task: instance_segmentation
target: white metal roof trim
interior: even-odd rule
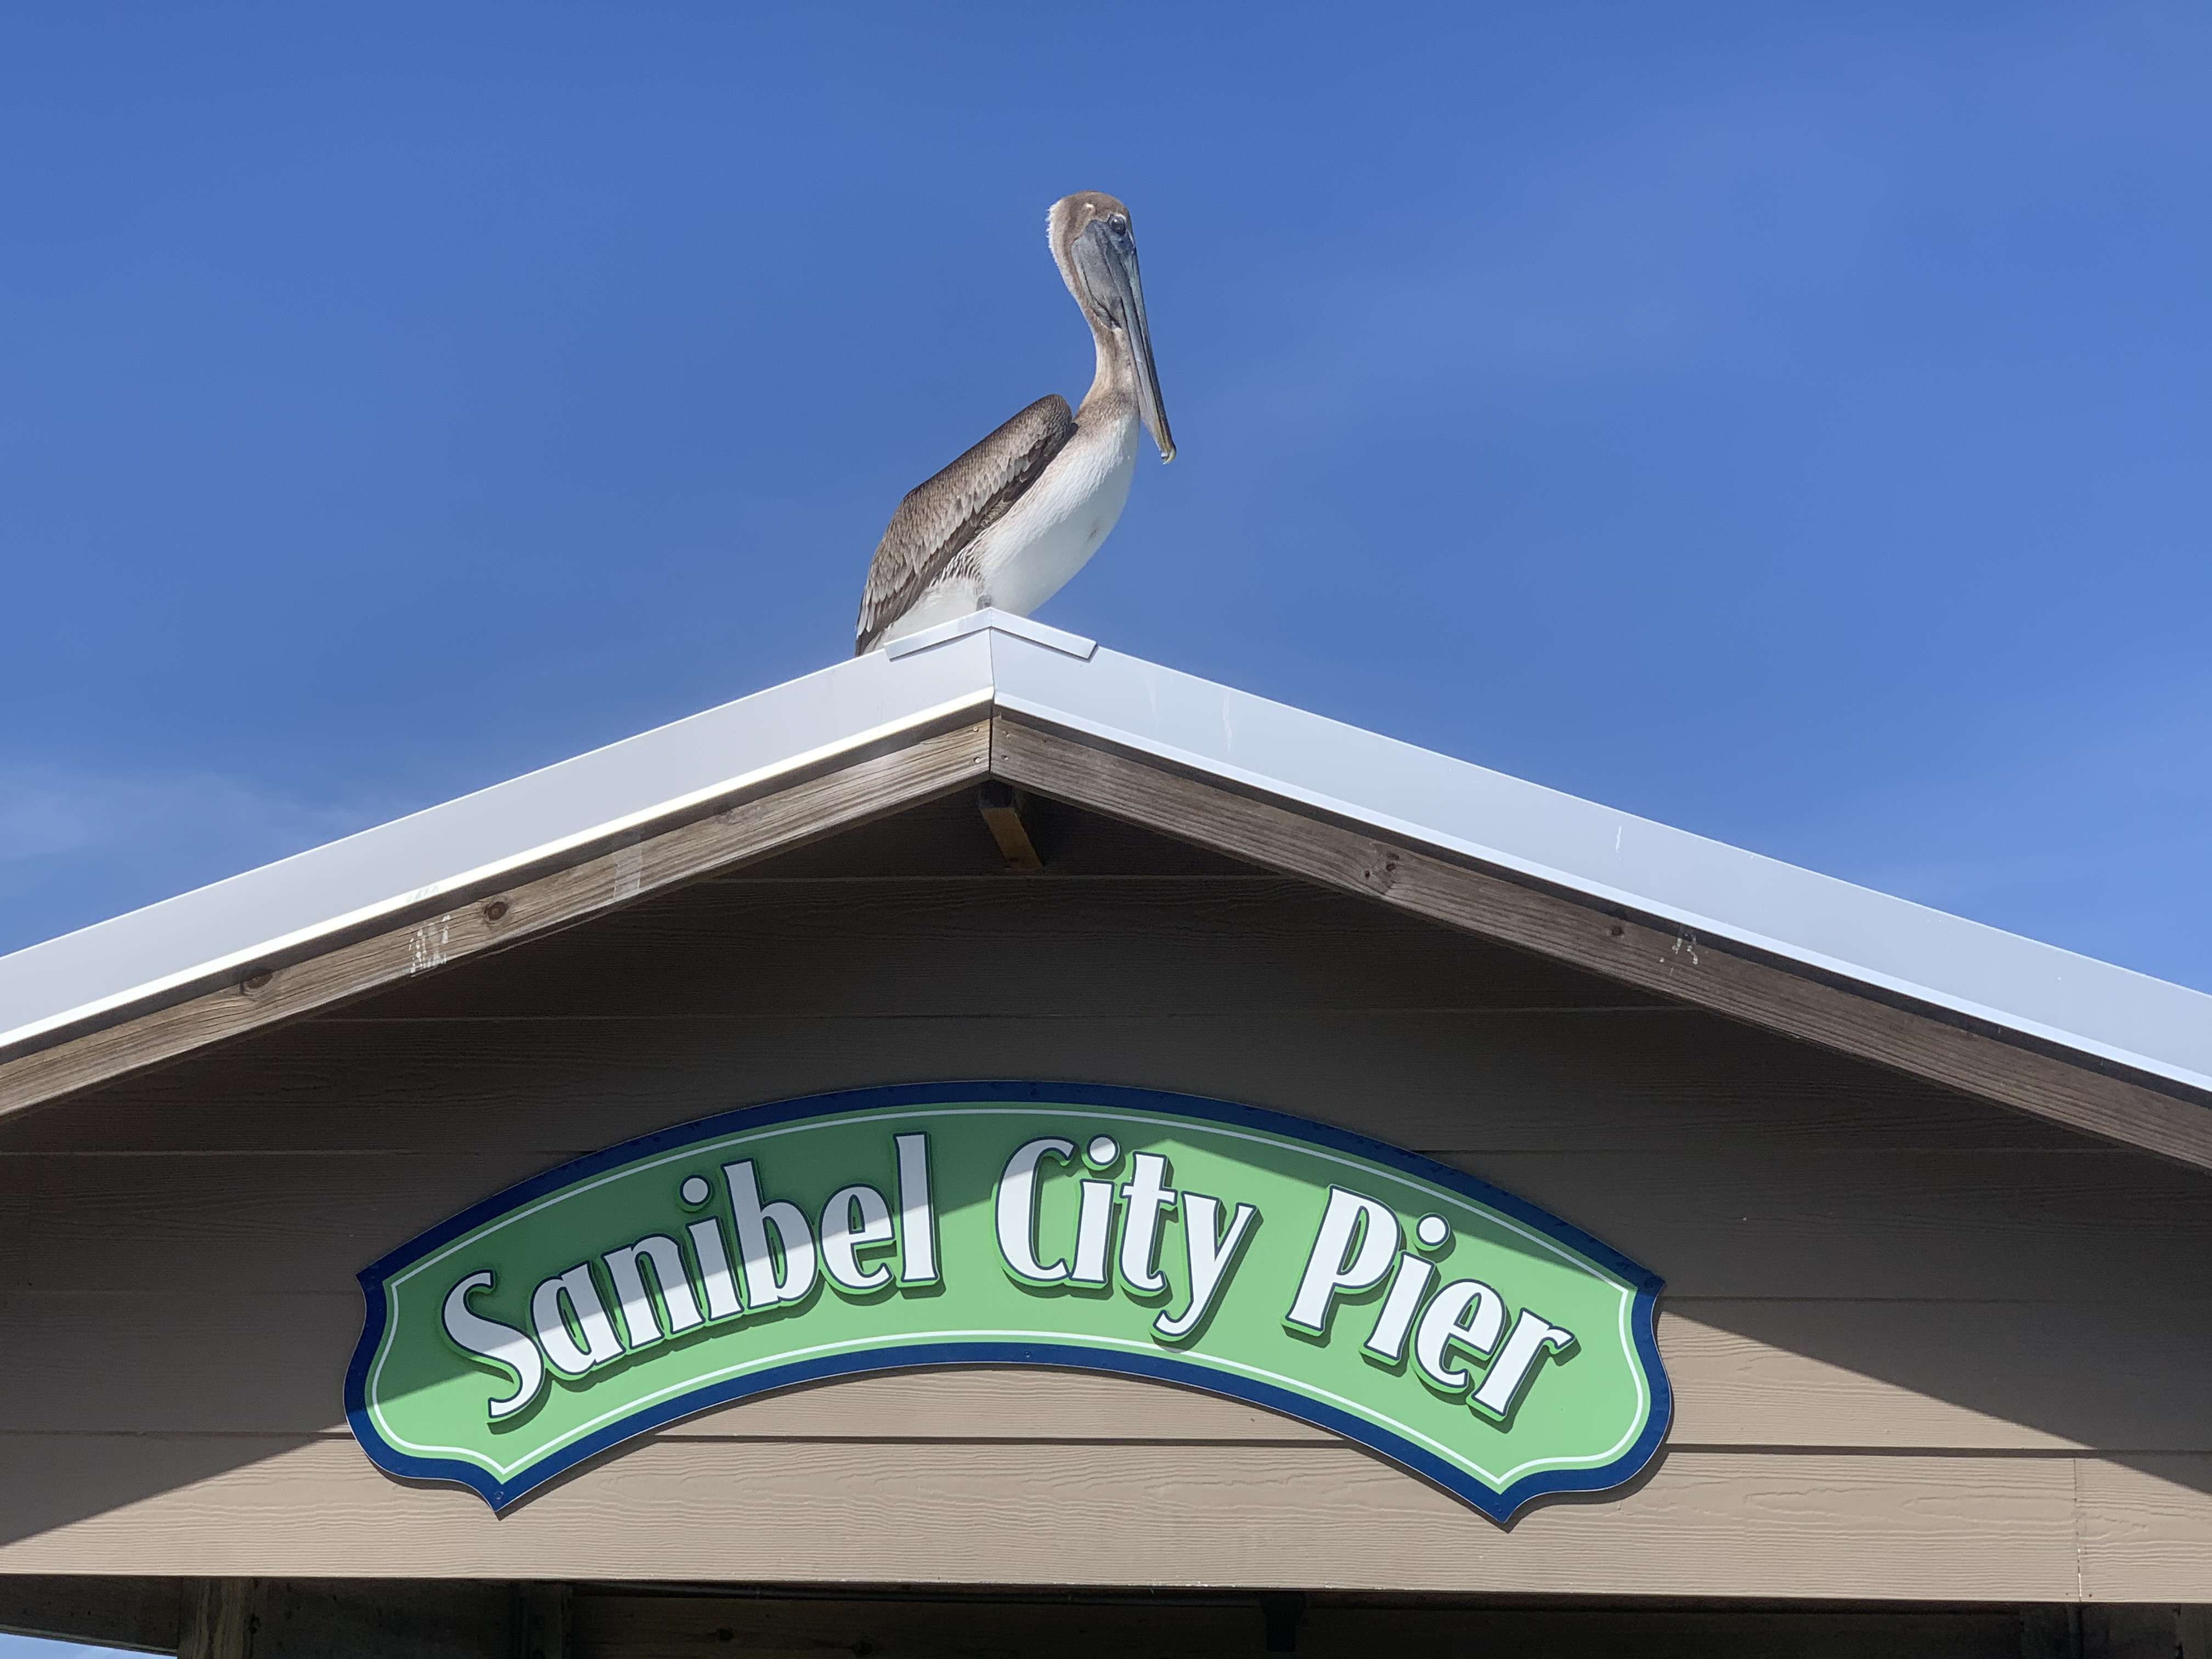
[[[981,639],[894,667],[879,654],[842,664],[0,958],[0,1049],[207,981],[452,892],[494,882],[506,874],[890,737],[989,705],[988,648]]]
[[[1091,641],[1024,620],[985,613],[902,641],[898,653],[874,653],[373,830],[0,959],[0,1046],[81,1022],[544,860],[960,711],[996,706],[1656,918],[2189,1086],[2212,1092],[2212,997],[1774,860],[1094,646]]]
[[[1692,933],[1727,940],[2191,1087],[2212,1092],[2212,996],[1727,845],[1105,649],[1081,665],[1002,640],[994,642],[998,705],[1335,815],[1669,921]]]

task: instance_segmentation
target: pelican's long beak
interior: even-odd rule
[[[1133,236],[1126,230],[1117,232],[1103,219],[1092,220],[1076,241],[1076,263],[1091,294],[1124,337],[1137,386],[1140,417],[1158,448],[1164,463],[1174,459],[1176,451],[1162,402],[1150,338],[1137,253]]]

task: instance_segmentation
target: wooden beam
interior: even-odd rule
[[[2014,1612],[2003,1605],[1907,1610],[1797,1607],[1346,1605],[1291,1594],[1103,1599],[1088,1595],[865,1595],[800,1599],[774,1595],[629,1592],[599,1585],[578,1595],[581,1659],[688,1659],[719,1652],[739,1659],[865,1655],[870,1659],[966,1659],[974,1655],[1050,1653],[1057,1659],[1200,1659],[1291,1652],[1304,1659],[1364,1659],[1379,1653],[1466,1656],[1540,1653],[1547,1659],[1614,1659],[1621,1654],[1690,1654],[1730,1659],[1788,1654],[1810,1659],[2081,1659],[2071,1651],[2046,1654],[2025,1645]]]
[[[179,1643],[179,1659],[247,1659],[252,1650],[253,1604],[257,1598],[257,1582],[249,1578],[228,1577],[191,1580],[186,1588]]]
[[[988,726],[977,721],[768,793],[733,800],[711,815],[408,923],[293,962],[252,970],[234,985],[224,986],[0,1063],[0,1117],[170,1060],[184,1054],[568,926],[716,871],[890,812],[980,777],[988,765]]]
[[[9,1576],[0,1577],[0,1632],[143,1650],[168,1652],[178,1649],[183,1604],[183,1581],[162,1578]]]
[[[530,1659],[518,1642],[523,1632],[514,1586],[500,1580],[472,1577],[403,1582],[324,1578],[257,1580],[248,1620],[249,1659],[331,1659],[334,1656],[403,1656],[410,1659]]]
[[[1942,1011],[1903,1006],[1659,921],[1601,908],[1588,901],[1172,770],[1165,765],[1000,714],[994,721],[992,770],[1010,783],[1388,904],[1757,1025],[1883,1065],[2083,1131],[2212,1170],[2212,1109],[1965,1024]]]
[[[514,1650],[520,1659],[570,1659],[574,1598],[573,1587],[565,1583],[526,1583],[516,1586],[514,1600]]]
[[[181,1659],[322,1659],[333,1655],[406,1655],[414,1659],[564,1659],[566,1590],[561,1586],[531,1586],[518,1591],[503,1582],[471,1579],[404,1582],[332,1579],[234,1578],[185,1580],[183,1627],[173,1637]],[[526,1616],[532,1608],[553,1617],[552,1625]]]
[[[2078,1634],[2080,1659],[2203,1659],[2202,1645],[2192,1645],[2191,1636],[2202,1640],[2202,1617],[2185,1618],[2199,1611],[2168,1604],[2090,1604],[2080,1607],[2074,1620],[2074,1632]]]
[[[978,807],[1010,871],[1033,872],[1042,869],[1043,862],[1031,833],[1023,793],[998,779],[986,779],[978,787]]]
[[[1119,1659],[1132,1654],[1152,1659],[1214,1659],[1214,1656],[1261,1656],[1263,1621],[1253,1598],[1232,1595],[1193,1601],[1171,1595],[1104,1599],[1080,1595],[668,1595],[588,1585],[576,1597],[579,1659],[685,1659],[720,1653],[735,1659],[842,1659],[849,1655],[875,1659],[968,1659],[982,1655],[1053,1654],[1058,1659]]]

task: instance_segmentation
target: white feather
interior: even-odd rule
[[[1139,427],[1133,404],[1125,399],[1103,400],[1105,409],[1085,412],[1076,432],[1032,486],[995,522],[977,536],[972,549],[975,578],[942,577],[887,629],[884,639],[895,639],[969,613],[988,605],[1018,616],[1030,616],[1079,571],[1115,526],[1125,506],[1134,471]]]

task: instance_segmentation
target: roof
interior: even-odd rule
[[[1027,620],[988,611],[709,711],[0,959],[0,1099],[9,1092],[9,1059],[43,1048],[514,882],[635,843],[734,800],[750,799],[960,728],[1040,733],[1244,803],[1322,825],[1673,937],[1674,951],[1705,950],[2001,1042],[2170,1098],[2212,1121],[2212,996],[1814,872],[1141,660]],[[1248,839],[1237,846],[1178,822],[1158,826],[1289,868],[1309,855]],[[1460,914],[1367,873],[1344,882],[1448,918]],[[1021,769],[1013,747],[994,736],[981,766],[1003,776]],[[1044,788],[1084,775],[1064,766],[1013,780]],[[1103,810],[1138,817],[1129,774]],[[1798,1033],[1844,1048],[1828,1024]],[[1557,929],[1514,941],[1547,950]]]

